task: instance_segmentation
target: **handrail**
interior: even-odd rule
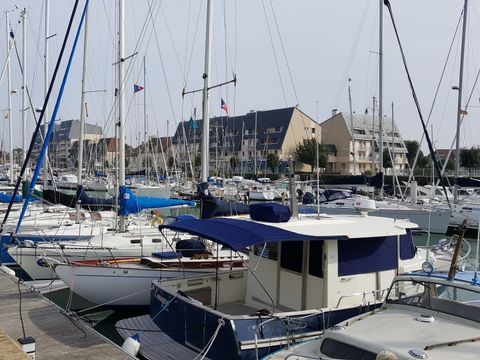
[[[389,290],[389,288],[385,288],[387,289],[382,289],[374,290],[366,292],[361,292],[344,295],[341,296],[338,301],[336,306],[334,307],[337,309],[339,308],[340,304],[343,299],[358,296],[362,296],[362,299],[363,305],[367,305],[366,300],[366,296],[372,294],[375,300],[376,298],[377,300],[377,294],[380,293],[380,295],[381,295],[379,299],[383,299],[383,294]]]

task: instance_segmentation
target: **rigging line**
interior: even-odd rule
[[[436,91],[431,105],[427,119],[426,126],[429,124],[433,111],[440,88],[442,82],[446,71],[447,66],[453,47],[463,15],[463,7],[456,27],[454,33],[447,55],[441,74],[440,79],[437,85]],[[419,148],[415,156],[414,161],[411,167],[412,170],[415,169],[416,164],[420,153],[421,146],[425,137],[425,133],[422,133],[421,139],[419,144]],[[408,183],[410,183],[414,175],[413,170],[411,171],[408,179]]]
[[[200,2],[199,10],[198,11],[197,16],[197,20],[195,28],[194,36],[192,40],[192,45],[190,53],[190,58],[189,58],[187,67],[185,75],[185,80],[184,87],[185,89],[188,78],[190,70],[193,57],[194,47],[195,47],[198,30],[201,16],[201,11],[203,7],[202,6],[203,2]]]
[[[403,49],[399,36],[392,10],[389,0],[384,0],[384,4],[387,6],[397,40],[400,50],[404,67],[407,74],[408,80],[412,93],[418,114],[420,118],[425,135],[428,145],[429,149],[439,180],[443,179],[442,178],[442,174],[435,156],[435,152],[426,127],[420,107],[420,106],[413,83],[408,68],[406,61],[405,55]],[[447,193],[445,185],[443,181],[441,181],[442,187],[445,194]],[[447,202],[450,208],[450,202],[447,196],[446,198]]]
[[[348,76],[359,44],[359,40],[364,28],[367,16],[371,2],[370,0],[365,8],[356,32],[356,35],[354,39],[352,47],[345,69],[343,76],[338,86],[337,92],[335,96],[332,108],[337,108],[344,91],[346,82],[345,83],[345,79],[350,76]]]
[[[292,73],[288,60],[285,47],[283,41],[280,31],[276,15],[274,9],[273,5],[272,0],[269,0],[270,4],[277,33],[280,43],[285,61],[287,68],[291,84],[293,89],[297,104],[299,105],[300,104],[299,99],[295,85]]]
[[[279,79],[283,96],[285,105],[286,108],[288,105],[282,78],[276,52],[272,35],[265,6],[264,1],[265,0],[262,0],[262,5],[264,13],[265,18],[265,22],[267,26],[270,41],[272,48],[273,53]]]
[[[168,23],[162,3],[160,3],[160,9],[163,16],[166,27],[174,52],[176,61],[180,71],[184,78],[185,80],[185,74],[181,71],[183,71],[180,59],[175,45],[175,41],[173,39],[169,24]],[[155,26],[155,23],[152,25]]]
[[[57,61],[49,87],[44,102],[40,116],[35,129],[33,133],[29,149],[26,158],[28,159],[31,155],[36,139],[37,135],[39,132],[41,123],[43,119],[45,111],[46,106],[48,103],[53,87],[61,62],[63,55],[73,22],[78,4],[79,0],[75,0],[75,1],[69,21],[62,46]],[[13,193],[17,193],[23,176],[26,170],[29,161],[24,161],[22,168],[18,176]],[[0,226],[0,234],[3,233],[4,226],[7,221],[13,205],[14,197],[12,196],[7,208],[4,218]]]
[[[183,72],[184,76],[183,83],[185,88],[186,83],[186,79],[187,65],[188,42],[190,30],[190,25],[191,5],[192,0],[188,0],[188,6],[187,15],[188,13],[187,19],[186,30],[185,39],[184,58],[183,62],[184,61],[183,65],[184,67]]]
[[[40,54],[40,49],[39,51],[40,43],[41,30],[42,21],[40,20],[38,25],[38,29],[36,33],[37,34],[35,52],[36,53],[34,65],[34,69],[31,82],[33,89],[35,83],[37,74],[37,70],[41,68],[38,66],[38,59],[43,57],[43,54]],[[26,25],[30,31],[33,38],[35,38],[35,32],[30,21],[27,21]],[[41,17],[42,19],[43,15],[43,13]],[[43,0],[42,0],[42,4],[43,4]]]
[[[159,54],[161,67],[164,78],[170,105],[172,113],[173,119],[175,125],[178,125],[176,120],[173,102],[170,90],[166,73],[165,66],[159,44],[157,32],[155,27],[153,27],[153,32],[155,36],[155,41],[157,46],[157,50]],[[150,16],[152,16],[151,7],[149,3],[149,10],[148,12]]]

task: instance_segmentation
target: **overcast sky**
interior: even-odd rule
[[[211,116],[221,115],[220,99],[224,98],[231,115],[240,115],[252,110],[265,110],[298,105],[305,113],[321,122],[328,118],[333,108],[348,112],[347,78],[351,78],[353,110],[362,115],[366,108],[372,109],[372,96],[378,97],[378,0],[213,0],[214,33],[211,84],[230,80],[234,72],[239,80],[235,89],[232,85],[213,90],[211,96]],[[189,119],[196,107],[197,117],[201,117],[201,94],[188,95],[182,100],[182,89],[201,89],[204,58],[206,0],[126,0],[125,36],[125,55],[139,53],[126,62],[127,114],[127,142],[136,145],[143,136],[143,92],[133,93],[133,84],[145,85],[149,134],[172,135],[178,121]],[[427,119],[462,9],[464,0],[390,0],[424,118]],[[107,136],[113,135],[113,119],[117,38],[117,0],[91,0],[88,34],[87,92],[88,122],[102,126]],[[0,64],[3,69],[6,55],[5,22],[5,11],[10,9],[10,21],[17,38],[17,46],[21,56],[22,40],[19,9],[27,8],[27,82],[35,106],[41,106],[43,100],[44,0],[16,1],[0,1]],[[390,116],[393,101],[395,119],[404,139],[421,140],[421,125],[411,94],[388,12],[384,6],[384,114]],[[470,0],[465,61],[464,104],[472,93],[467,117],[461,131],[461,146],[468,147],[479,146],[480,119],[478,86],[472,91],[475,78],[480,68],[479,26],[480,4]],[[460,30],[455,39],[431,119],[434,140],[438,148],[449,148],[455,132],[457,92],[451,89],[459,80]],[[79,119],[83,43],[82,35],[57,119]],[[57,34],[50,39],[50,76],[54,68],[74,1],[70,0],[50,0],[50,35]],[[17,59],[12,57],[12,83],[18,93],[13,95],[14,145],[20,145],[21,79]],[[7,107],[6,77],[0,85],[0,109]],[[7,147],[8,141],[6,121],[0,124],[1,142]],[[64,68],[64,59],[51,104],[52,109]],[[143,80],[143,56],[146,60],[147,80]],[[33,117],[28,114],[29,134],[33,129]]]

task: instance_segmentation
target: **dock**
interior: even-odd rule
[[[70,317],[63,313],[61,308],[46,299],[39,293],[31,290],[25,284],[20,284],[22,317],[25,330],[25,336],[34,338],[36,342],[35,359],[39,360],[70,359],[68,360],[83,359],[121,359],[130,360],[133,358],[122,351],[121,348],[79,320]],[[18,286],[18,279],[0,270],[0,331],[15,342],[23,336],[22,326],[19,309],[20,297]],[[4,354],[7,350],[11,349],[12,343],[7,340],[0,342],[0,354]]]

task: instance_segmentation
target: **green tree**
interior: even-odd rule
[[[233,156],[231,156],[229,162],[230,162],[230,166],[232,170],[237,168],[239,164],[239,161],[237,157]]]
[[[197,153],[194,159],[194,167],[197,167],[201,165],[201,154],[199,153]]]
[[[469,173],[471,176],[472,170],[473,169],[477,169],[480,165],[480,149],[477,149],[472,147],[471,149],[463,149],[460,153],[460,165],[469,169]]]
[[[273,153],[269,153],[267,156],[267,165],[269,169],[270,169],[272,173],[276,173],[279,165],[279,159],[278,155]]]
[[[383,167],[386,168],[392,168],[392,164],[390,156],[388,149],[384,149],[383,154]]]
[[[326,168],[328,160],[328,156],[321,144],[319,144],[315,138],[310,138],[308,139],[304,139],[302,143],[297,143],[295,151],[295,158],[299,161],[303,163],[311,166],[311,173],[316,165],[317,159],[317,142],[318,144],[318,155],[319,167]]]
[[[429,166],[429,161],[428,157],[425,157],[423,153],[420,149],[420,146],[417,140],[405,140],[404,143],[408,153],[406,154],[409,165],[412,167],[417,153],[418,151],[419,153],[416,166],[418,167],[416,168],[425,168]]]

